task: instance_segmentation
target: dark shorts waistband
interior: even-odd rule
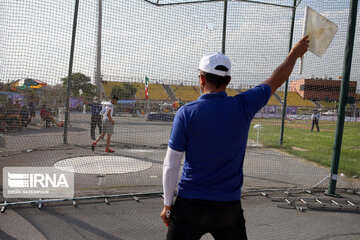
[[[195,199],[183,198],[178,196],[176,199],[176,201],[187,203],[194,205],[205,206],[220,206],[218,207],[225,206],[234,206],[240,204],[241,206],[241,200],[229,201],[216,201],[200,199]]]

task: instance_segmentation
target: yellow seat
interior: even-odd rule
[[[112,89],[115,86],[122,86],[123,83],[121,82],[114,82],[110,81],[106,81],[102,83],[105,94],[105,97],[110,97]]]
[[[336,102],[319,101],[318,101],[317,101],[321,106],[323,108],[336,108],[337,104]]]
[[[239,94],[235,89],[231,88],[226,88],[226,92],[228,96],[235,96]]]
[[[132,85],[136,87],[137,91],[136,92],[136,99],[143,100],[141,99],[145,99],[145,84],[143,83],[131,83]]]
[[[200,92],[198,87],[191,86],[175,85],[170,85],[170,86],[178,100],[186,102],[191,102],[197,100],[200,95]]]
[[[272,95],[269,100],[267,104],[269,106],[281,106],[282,104]]]
[[[304,99],[297,93],[295,92],[288,92],[287,97],[287,106],[302,107],[316,107],[316,106],[312,101]],[[278,91],[276,93],[282,98],[280,99],[284,99],[284,91]]]
[[[105,94],[106,97],[110,97],[111,95],[112,88],[115,86],[121,86],[125,83],[123,82],[118,82],[106,81],[102,83]],[[136,95],[136,99],[145,99],[145,84],[143,83],[129,83],[132,85],[137,88]]]
[[[149,93],[149,99],[152,100],[163,100],[168,99],[168,96],[166,92],[161,84],[151,84],[150,82],[148,91]]]

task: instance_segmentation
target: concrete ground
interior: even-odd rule
[[[161,192],[161,178],[162,162],[165,155],[167,142],[171,128],[171,123],[161,122],[148,122],[143,118],[133,118],[129,116],[115,117],[117,123],[112,145],[116,152],[112,156],[104,152],[104,142],[100,142],[94,153],[90,149],[89,114],[72,114],[68,138],[68,145],[61,144],[63,139],[63,128],[44,128],[33,126],[20,132],[16,131],[3,134],[0,138],[0,167],[20,167],[61,166],[76,163],[75,184],[75,196],[148,192]],[[273,149],[255,147],[249,142],[244,168],[244,185],[245,195],[243,201],[249,239],[360,239],[360,213],[307,210],[302,212],[277,207],[278,203],[260,195],[255,189],[269,193],[270,197],[283,196],[282,191],[272,192],[268,189],[310,188],[314,186],[321,188],[327,188],[329,170]],[[76,209],[70,202],[45,204],[41,210],[32,205],[18,206],[7,209],[0,217],[0,239],[164,239],[167,230],[159,217],[162,206],[162,197],[142,197],[139,202],[128,198],[112,199],[110,205],[105,204],[103,200],[80,201]],[[340,176],[337,186],[341,188],[360,189],[359,180]],[[342,191],[343,198],[358,201],[360,196]],[[313,195],[304,194],[308,197],[325,197],[322,191]],[[201,239],[213,239],[208,234]],[[302,196],[303,190],[293,196]],[[2,185],[2,171],[0,171],[0,182]]]
[[[0,215],[0,239],[34,239],[38,240],[45,239],[124,239],[128,240],[165,239],[167,228],[162,222],[159,216],[162,206],[162,198],[140,198],[139,202],[132,199],[111,200],[109,206],[100,200],[79,202],[78,208],[73,207],[70,202],[59,204],[46,205],[40,210],[34,206],[18,207],[11,209]],[[258,195],[254,196],[245,196],[242,201],[246,220],[248,239],[303,239],[322,240],[335,239],[339,240],[350,239],[360,239],[360,230],[359,226],[360,218],[360,213],[321,211],[315,211],[309,210],[302,212],[292,209],[278,208],[276,203],[265,197]],[[214,239],[209,235],[205,235],[200,239]],[[351,199],[360,197],[355,195],[345,195]],[[320,193],[315,195],[324,195]]]

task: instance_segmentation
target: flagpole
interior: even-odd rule
[[[148,91],[149,83],[149,79],[146,75],[145,77],[145,103],[143,103],[147,106],[145,106],[146,110],[147,113],[149,109],[149,95]]]
[[[95,79],[96,85],[96,91],[97,97],[98,95],[101,102],[103,98],[102,84],[101,73],[101,42],[102,36],[101,38],[102,30],[102,0],[98,0],[98,19],[97,38],[97,50],[96,69],[96,75]]]

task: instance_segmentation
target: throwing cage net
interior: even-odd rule
[[[166,151],[174,115],[181,106],[197,99],[200,95],[197,67],[201,56],[208,52],[225,52],[232,61],[232,80],[227,89],[227,95],[233,96],[259,84],[270,76],[272,72],[288,55],[290,39],[295,42],[301,38],[304,19],[304,10],[307,5],[336,24],[339,29],[325,55],[320,58],[308,52],[304,57],[303,75],[298,75],[298,63],[291,76],[288,89],[283,86],[275,92],[266,106],[257,113],[251,125],[244,169],[244,190],[277,189],[326,187],[334,142],[338,107],[349,14],[350,1],[335,2],[331,1],[285,1],[226,1],[226,9],[224,1],[109,1],[81,0],[79,4],[76,29],[74,31],[74,1],[1,1],[0,14],[1,33],[0,69],[2,110],[0,144],[1,156],[0,167],[55,167],[61,169],[71,168],[75,175],[75,196],[158,192],[162,191],[162,164]],[[358,189],[360,143],[359,134],[359,85],[360,63],[359,56],[359,23],[356,32],[349,91],[350,100],[346,106],[346,118],[342,143],[338,187]],[[106,139],[99,141],[93,153],[90,147],[94,138],[100,135],[99,127],[92,116],[95,95],[100,97],[99,101],[108,101],[114,95],[120,97],[114,108],[114,133],[111,138],[110,147],[116,151],[112,154],[105,152]],[[67,93],[72,36],[75,32],[75,37],[70,89]],[[319,133],[311,118],[315,110],[320,113]],[[69,104],[68,124],[65,124],[67,99]],[[294,5],[296,9],[293,32],[291,30]],[[30,103],[35,105],[35,116],[31,115]],[[39,113],[44,109],[49,113],[45,116]],[[287,101],[283,104],[286,95]]]

